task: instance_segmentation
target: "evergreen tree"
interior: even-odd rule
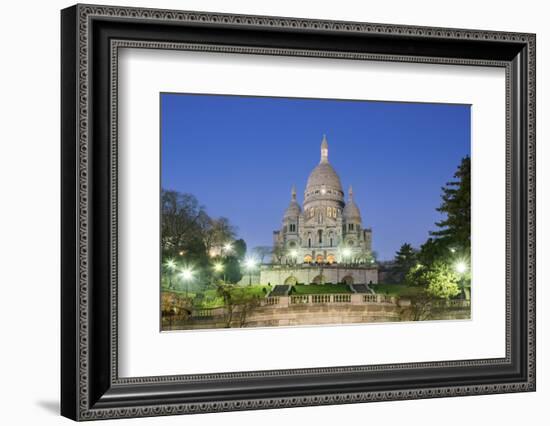
[[[417,253],[409,243],[404,243],[396,253],[394,261],[397,269],[401,271],[408,271],[411,267],[415,265],[417,260]]]
[[[471,166],[470,157],[464,157],[454,175],[455,180],[449,182],[442,189],[442,205],[436,210],[446,215],[446,218],[435,224],[440,229],[430,234],[442,242],[448,247],[454,247],[459,250],[469,252],[470,246],[471,220],[471,197],[470,174]]]
[[[226,257],[225,262],[225,274],[226,282],[230,284],[236,284],[242,279],[243,275],[241,269],[240,261],[237,256],[231,255]]]
[[[243,277],[242,268],[241,264],[245,256],[247,248],[246,243],[243,239],[239,239],[233,242],[233,249],[231,253],[226,257],[225,264],[225,274],[227,283],[234,284],[238,283]]]
[[[247,248],[246,242],[243,239],[239,239],[234,242],[233,247],[234,252],[236,256],[239,260],[242,260],[246,254]]]

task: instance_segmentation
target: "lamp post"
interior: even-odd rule
[[[245,261],[245,267],[248,271],[249,275],[249,286],[251,286],[251,278],[252,270],[254,269],[256,265],[256,261],[252,258],[247,258]]]
[[[298,251],[294,249],[289,252],[289,255],[292,260],[292,262],[295,266],[297,264],[298,252]]]
[[[215,263],[213,267],[214,267],[214,271],[219,274],[220,273],[223,271],[224,272],[223,277],[223,282],[225,285],[225,276],[224,265],[221,263]]]
[[[182,279],[186,284],[185,287],[186,292],[185,294],[187,299],[188,295],[189,283],[192,280],[194,272],[189,268],[186,268],[181,270],[179,274]]]
[[[172,289],[173,287],[172,280],[172,276],[176,268],[176,262],[172,259],[168,259],[166,262],[166,266],[169,272],[168,274],[169,280],[169,288]]]
[[[465,299],[465,281],[464,277],[466,272],[468,269],[466,262],[462,261],[458,261],[455,265],[455,271],[459,274],[460,278],[461,288],[461,295],[462,299]]]
[[[347,248],[344,248],[342,251],[342,256],[345,261],[346,266],[349,262],[349,257],[350,259],[352,252],[351,254],[351,249]]]
[[[225,243],[222,248],[222,253],[223,253],[227,256],[228,253],[232,252],[233,248],[233,246],[231,242],[227,242],[229,243]]]

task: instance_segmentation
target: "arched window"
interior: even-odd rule
[[[292,276],[290,276],[286,278],[284,282],[285,285],[293,285],[297,284],[297,280],[296,277]]]
[[[322,236],[323,232],[322,230],[318,230],[318,241],[320,245],[322,242]]]
[[[308,247],[311,247],[311,238],[309,238],[308,241]]]
[[[346,275],[346,276],[342,278],[342,282],[348,285],[350,285],[354,283],[354,280],[352,276],[350,275]]]

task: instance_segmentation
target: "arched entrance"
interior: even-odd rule
[[[325,279],[324,275],[318,275],[314,277],[312,281],[312,284],[324,284],[325,280]]]
[[[290,276],[286,278],[284,282],[285,285],[293,285],[297,284],[297,280],[296,277],[292,276]]]
[[[334,255],[333,254],[329,254],[327,257],[327,263],[330,264],[334,263],[336,260]]]
[[[323,255],[317,255],[316,258],[316,262],[318,263],[322,263],[324,262],[324,258]]]
[[[342,278],[342,282],[348,285],[352,285],[354,282],[353,277],[351,275],[347,275]]]
[[[304,259],[304,263],[311,263],[313,259],[311,255],[307,254],[309,255],[305,255]]]

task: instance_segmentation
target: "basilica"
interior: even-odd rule
[[[328,284],[347,283],[354,292],[369,292],[368,285],[378,283],[378,269],[373,257],[371,248],[372,232],[370,228],[364,228],[360,211],[355,201],[351,185],[346,199],[339,176],[329,162],[329,151],[327,139],[323,136],[320,149],[320,161],[309,175],[304,192],[303,207],[299,204],[295,187],[292,188],[290,203],[284,212],[281,228],[273,233],[273,254],[270,264],[260,265],[257,278],[262,285],[282,286],[283,293],[295,284]]]
[[[284,264],[296,263],[315,264],[364,264],[372,261],[371,250],[372,230],[363,227],[360,210],[354,200],[351,185],[349,188],[346,202],[339,176],[329,161],[328,156],[329,151],[326,136],[323,136],[320,152],[320,162],[310,173],[304,193],[303,209],[299,204],[295,187],[292,188],[290,203],[284,214],[282,228],[273,233],[275,261]]]

